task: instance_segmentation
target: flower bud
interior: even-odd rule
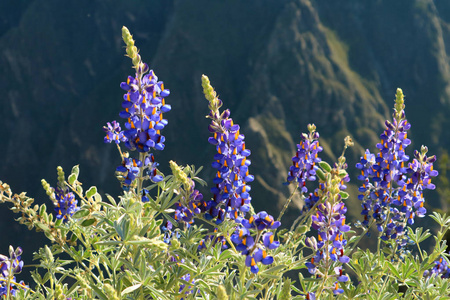
[[[177,239],[172,239],[170,242],[170,249],[173,250],[177,249],[179,248],[181,244],[180,243]]]
[[[180,167],[174,161],[170,161],[169,163],[173,174],[184,186],[184,188],[188,190],[190,188],[191,184],[190,180]]]
[[[308,131],[311,133],[315,132],[316,131],[316,127],[315,124],[308,124],[307,127]]]
[[[53,262],[54,260],[53,254],[52,253],[50,249],[46,244],[44,248],[45,254],[45,256],[49,262]]]
[[[354,143],[351,137],[350,136],[346,136],[344,140],[345,142],[345,147],[350,147],[354,146]]]
[[[217,288],[217,292],[216,290],[217,295],[217,299],[220,300],[228,300],[229,298],[226,291],[225,287],[222,285],[218,285]]]
[[[428,148],[426,146],[422,145],[421,147],[421,151],[422,155],[424,155],[428,152]]]
[[[291,281],[288,277],[284,282],[278,298],[280,300],[288,300],[292,298],[291,293]]]
[[[104,291],[106,295],[107,297],[108,295],[108,299],[115,300],[119,300],[118,294],[116,290],[115,290],[113,286],[108,283],[104,284]]]
[[[55,288],[54,299],[59,300],[63,300],[67,299],[64,294],[63,291],[63,290],[61,285],[57,283],[55,286]]]

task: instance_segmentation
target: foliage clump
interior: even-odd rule
[[[33,200],[24,193],[14,195],[8,185],[0,181],[0,202],[10,204],[12,212],[19,214],[18,221],[32,229],[44,232],[51,243],[35,253],[36,264],[31,272],[34,283],[29,286],[15,278],[25,267],[21,259],[22,249],[10,247],[9,257],[0,254],[0,295],[7,299],[295,299],[396,299],[400,297],[422,299],[439,299],[450,292],[447,279],[450,273],[444,237],[450,226],[450,217],[436,213],[429,215],[441,226],[435,235],[421,228],[412,229],[415,218],[426,217],[424,192],[435,188],[431,179],[439,174],[432,168],[437,157],[428,155],[426,146],[414,152],[411,161],[406,149],[411,142],[406,135],[411,126],[406,119],[403,91],[397,90],[392,122],[387,119],[376,154],[367,149],[356,166],[359,171],[362,222],[351,225],[346,218],[347,185],[350,180],[344,151],[354,143],[350,137],[345,138],[345,147],[337,162],[330,164],[320,158],[320,136],[314,123],[307,126],[308,132],[302,134],[285,181],[296,186],[276,219],[266,211],[254,212],[251,195],[251,152],[247,147],[244,134],[234,122],[228,109],[220,110],[223,104],[206,76],[202,75],[202,85],[208,104],[211,136],[208,141],[217,151],[211,159],[215,174],[210,186],[210,195],[204,195],[196,189],[196,184],[207,185],[194,166],[180,166],[171,160],[172,175],[166,175],[158,170],[157,153],[165,148],[162,131],[169,123],[165,116],[172,108],[165,100],[171,93],[142,59],[129,31],[124,27],[122,33],[127,55],[131,58],[135,74],[119,85],[125,91],[119,115],[124,120],[123,131],[119,122],[113,121],[104,126],[106,143],[116,143],[121,159],[115,173],[124,191],[118,199],[98,193],[96,186],[85,190],[78,180],[79,167],[75,165],[67,179],[62,167],[57,167],[58,181],[55,189],[43,179],[42,184],[54,207],[54,213],[48,213],[45,204],[33,206]],[[298,193],[304,201],[304,205],[290,229],[281,227],[282,218],[291,200]],[[370,232],[377,243],[376,251],[358,248],[359,241]],[[420,243],[432,236],[436,241],[432,252],[421,250]]]

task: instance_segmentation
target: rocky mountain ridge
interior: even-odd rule
[[[201,74],[207,74],[236,123],[240,124],[252,154],[251,170],[256,179],[252,187],[253,202],[257,210],[266,209],[275,215],[291,192],[283,184],[295,147],[308,123],[315,123],[321,136],[325,159],[331,162],[341,153],[344,136],[351,135],[357,145],[347,153],[351,167],[368,146],[373,152],[385,119],[390,117],[396,87],[402,87],[406,95],[406,114],[412,125],[413,149],[427,143],[432,154],[449,147],[449,134],[450,76],[449,54],[450,32],[450,4],[444,0],[359,1],[265,0],[244,2],[235,0],[217,1],[88,1],[66,2],[48,0],[0,4],[13,13],[3,16],[0,26],[0,88],[4,91],[0,113],[2,142],[1,149],[0,179],[9,183],[16,192],[26,191],[40,203],[48,200],[40,187],[40,178],[46,178],[50,183],[56,181],[55,166],[62,165],[68,173],[73,165],[80,164],[82,181],[87,185],[97,185],[103,193],[118,194],[120,189],[113,175],[120,158],[114,146],[103,144],[102,125],[118,118],[122,93],[118,85],[132,72],[121,41],[120,30],[124,24],[133,33],[143,58],[172,92],[166,101],[173,106],[167,117],[170,123],[165,130],[166,150],[154,154],[164,172],[169,172],[168,163],[170,158],[181,164],[204,165],[204,177],[211,178],[213,170],[209,168],[215,149],[207,143],[208,134],[207,105],[200,86]],[[15,224],[9,238],[16,238],[20,227]],[[1,213],[11,222],[11,213],[3,207]],[[294,205],[287,218],[294,218],[298,213]],[[357,199],[350,206],[358,207]]]

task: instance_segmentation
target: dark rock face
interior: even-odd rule
[[[121,40],[121,26],[126,25],[133,34],[141,54],[172,93],[166,101],[172,105],[172,111],[166,115],[170,124],[165,130],[166,150],[154,154],[164,172],[169,173],[168,160],[172,159],[181,164],[205,165],[203,175],[211,178],[213,170],[209,168],[215,149],[207,143],[207,103],[203,96],[200,81],[201,74],[207,74],[236,123],[240,124],[252,154],[252,172],[255,176],[252,193],[254,206],[259,210],[265,208],[275,215],[290,192],[282,183],[299,139],[308,123],[315,123],[322,137],[325,159],[331,161],[340,155],[345,135],[352,135],[357,145],[348,152],[350,167],[366,148],[374,149],[384,121],[390,115],[396,88],[402,87],[406,95],[406,114],[412,125],[413,149],[427,143],[432,153],[449,146],[448,118],[450,98],[450,5],[445,1],[310,1],[306,0],[216,1],[74,1],[63,4],[53,0],[44,2],[32,1],[18,5],[2,1],[0,8],[4,16],[0,25],[0,89],[3,93],[1,115],[0,179],[9,183],[16,192],[25,190],[40,203],[48,201],[40,186],[40,179],[45,178],[51,183],[56,181],[55,166],[62,165],[68,173],[73,165],[80,164],[82,183],[99,186],[101,192],[117,194],[121,191],[112,174],[120,159],[114,145],[103,145],[102,125],[118,118],[122,94],[119,85],[132,71]],[[12,215],[2,207],[2,215]],[[298,213],[293,208],[291,218]]]

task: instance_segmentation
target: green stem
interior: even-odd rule
[[[421,260],[423,263],[424,259],[420,245],[420,243],[417,243],[418,250],[421,258]]]
[[[278,216],[277,221],[281,221],[281,219],[289,205],[293,198],[298,188],[298,185],[297,185],[293,192],[292,192],[290,196],[287,200],[283,208],[280,213],[279,218]]]
[[[350,256],[354,249],[358,244],[361,240],[367,233],[375,222],[375,221],[373,218],[372,221],[370,223],[358,237],[352,245],[352,247],[348,250],[347,251],[348,255],[346,256]]]
[[[8,277],[7,284],[6,289],[7,287],[7,292],[6,299],[9,300],[11,299],[10,292],[11,289],[10,289],[12,278],[11,273],[12,269],[10,268],[12,268],[12,264],[10,262],[10,265]]]
[[[298,224],[302,224],[304,220],[308,219],[316,210],[317,206],[322,202],[319,200],[314,205],[307,213],[298,217],[294,222],[290,229],[291,232],[294,231],[295,226]],[[290,240],[293,235],[292,235],[287,239],[286,244],[289,244]]]
[[[140,196],[142,191],[143,179],[144,168],[145,168],[144,164],[145,154],[141,152],[139,154],[139,159],[142,163],[142,165],[139,170],[139,174],[137,180],[138,178],[137,185],[137,194],[139,198]]]

